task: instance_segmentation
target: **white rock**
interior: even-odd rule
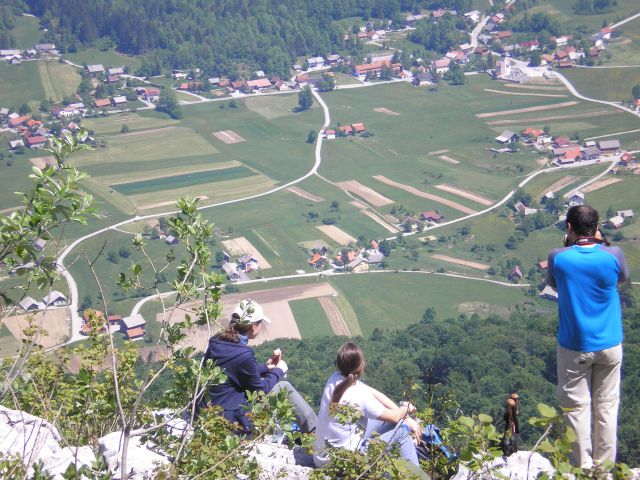
[[[261,443],[255,445],[249,454],[249,459],[255,459],[259,465],[261,470],[259,480],[272,480],[285,478],[292,480],[307,480],[312,470],[311,466],[312,462],[311,456],[305,453],[300,448],[291,450],[284,446],[266,443]]]
[[[554,470],[550,462],[541,455],[536,452],[520,451],[508,457],[500,457],[487,465],[486,473],[480,474],[467,469],[461,461],[459,471],[451,480],[466,480],[472,478],[479,480],[493,479],[498,478],[508,478],[511,480],[524,480],[537,478],[539,473],[546,472],[551,474]],[[502,476],[499,477],[495,474]]]
[[[154,472],[162,465],[170,463],[166,458],[150,450],[149,446],[142,444],[139,437],[131,437],[129,440],[127,458],[127,469],[130,473],[130,480],[145,480],[154,478]],[[108,467],[114,476],[114,480],[121,479],[120,463],[122,452],[122,432],[117,431],[100,438],[98,442],[99,443],[100,451],[105,457]]]
[[[67,470],[70,464],[75,464],[78,469],[84,465],[89,466],[97,459],[90,447],[61,447],[62,437],[55,427],[43,419],[18,410],[13,410],[0,405],[0,456],[10,454],[19,454],[23,459],[24,463],[28,468],[28,474],[33,473],[33,465],[41,461],[45,470],[54,477]]]

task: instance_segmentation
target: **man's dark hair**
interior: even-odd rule
[[[566,223],[571,225],[574,232],[577,236],[594,236],[597,230],[599,218],[598,211],[587,205],[572,206],[567,212]]]

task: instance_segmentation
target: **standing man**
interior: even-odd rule
[[[577,438],[569,460],[576,466],[591,467],[594,462],[615,461],[616,451],[616,437],[622,355],[622,317],[617,285],[629,280],[629,272],[622,250],[617,247],[610,247],[598,230],[598,213],[591,207],[584,205],[571,207],[567,213],[565,247],[551,251],[548,258],[547,282],[558,291],[559,324],[557,338],[557,363],[558,385],[557,390],[561,407],[572,409],[565,414],[566,425],[574,430]],[[593,430],[590,424],[593,411]]]

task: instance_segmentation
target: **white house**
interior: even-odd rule
[[[66,296],[57,290],[52,290],[48,295],[43,298],[43,301],[46,306],[52,306],[57,307],[67,305],[68,302]]]
[[[618,228],[622,227],[624,223],[624,219],[621,215],[617,215],[607,220],[609,221],[608,222],[612,227],[617,229]]]
[[[579,191],[577,191],[572,194],[569,198],[569,207],[575,206],[578,205],[583,205],[584,203],[585,197],[583,193]]]
[[[121,322],[124,329],[129,330],[138,327],[143,327],[146,325],[146,321],[141,314],[137,313],[127,317],[124,317]]]
[[[92,64],[94,65],[89,65],[87,66],[87,70],[91,75],[95,75],[99,73],[103,73],[105,71],[103,65],[99,64]]]
[[[626,210],[617,211],[616,214],[616,215],[621,217],[624,218],[630,218],[634,216],[633,210],[630,209]]]
[[[323,57],[319,56],[317,57],[311,57],[306,59],[307,62],[309,66],[309,68],[317,68],[324,67],[325,65],[325,61]]]
[[[496,141],[503,144],[516,142],[519,138],[519,136],[515,133],[511,131],[507,130],[506,130],[501,133],[501,135],[495,138]]]
[[[26,296],[24,299],[19,302],[19,306],[24,310],[28,312],[29,311],[44,309],[45,306],[43,302],[38,302],[30,296]]]

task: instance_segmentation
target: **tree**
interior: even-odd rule
[[[166,113],[173,119],[179,119],[183,117],[182,112],[175,92],[171,89],[166,88],[161,91],[158,102],[156,104],[156,110]]]
[[[128,125],[123,123],[120,131],[122,132],[120,133],[125,133],[129,132],[129,128]]]
[[[311,90],[309,86],[306,86],[299,92],[298,97],[298,111],[306,111],[312,106],[313,102],[313,98]]]
[[[318,89],[320,92],[324,92],[333,91],[335,88],[335,77],[326,73],[322,75],[322,79],[318,84]]]
[[[434,308],[432,307],[428,307],[424,312],[422,317],[421,322],[425,324],[431,323],[436,317],[436,313]]]
[[[311,144],[315,143],[315,142],[317,138],[317,134],[315,131],[311,130],[312,131],[309,131],[307,138],[307,143]]]
[[[340,203],[336,200],[335,200],[331,202],[330,207],[332,210],[336,211],[340,209]]]
[[[632,94],[634,99],[640,99],[640,84],[636,84],[632,89]]]
[[[529,66],[536,67],[540,65],[541,61],[541,53],[539,50],[535,50],[533,51],[532,51],[529,57]]]
[[[23,103],[19,108],[20,109],[18,111],[20,115],[25,115],[31,113],[31,109],[27,103]]]

